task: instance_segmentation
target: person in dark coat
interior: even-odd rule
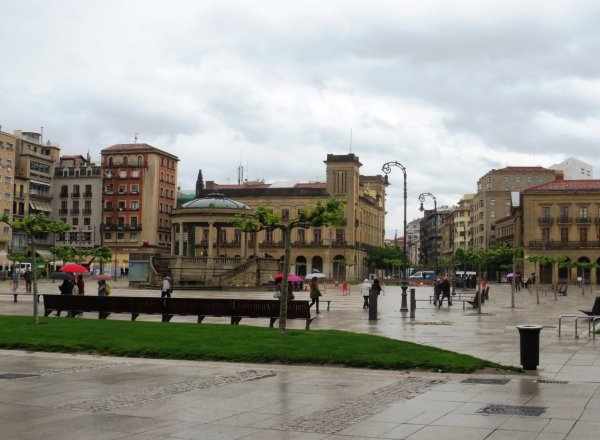
[[[452,304],[450,293],[451,288],[450,283],[447,277],[445,277],[443,281],[440,284],[440,289],[441,295],[439,298],[439,302],[437,306],[441,308],[444,298],[447,298],[448,302],[448,305],[451,306]]]

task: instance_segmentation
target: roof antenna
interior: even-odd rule
[[[136,131],[134,134],[134,144],[137,144],[138,137],[138,133]]]
[[[352,135],[352,127],[350,130],[350,149],[349,153],[352,153],[352,140],[353,142]]]

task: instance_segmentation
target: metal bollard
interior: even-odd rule
[[[413,319],[415,318],[416,303],[415,290],[416,289],[412,288],[410,290],[410,318]]]
[[[370,321],[377,320],[377,306],[378,296],[377,292],[372,289],[371,290],[369,296],[369,319]]]

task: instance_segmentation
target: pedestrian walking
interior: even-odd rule
[[[434,306],[438,304],[439,301],[441,304],[441,282],[439,278],[436,278],[433,285],[433,304]]]
[[[316,304],[316,313],[319,314],[319,297],[323,295],[322,294],[320,290],[318,285],[318,281],[316,277],[313,277],[310,281],[309,285],[310,287],[310,297],[312,301],[311,302],[309,306],[310,308],[314,304]]]
[[[172,287],[172,281],[171,277],[168,275],[163,278],[161,289],[161,298],[165,297],[169,298],[171,297]]]
[[[23,275],[23,276],[25,283],[26,289],[26,293],[31,293],[32,291],[32,274],[30,269],[28,268],[27,267]]]
[[[369,307],[369,296],[371,288],[371,284],[369,280],[365,279],[361,287],[361,293],[363,297],[364,300],[363,305],[363,309],[368,309]]]
[[[383,290],[383,288],[380,283],[379,279],[375,278],[377,279],[374,279],[372,284],[371,286],[371,290],[375,292],[378,295],[380,295]]]
[[[15,296],[19,285],[19,275],[16,270],[16,268],[13,268],[12,277],[12,294]]]
[[[452,305],[452,302],[450,294],[451,287],[449,281],[447,277],[444,277],[444,279],[440,284],[440,288],[441,296],[439,299],[438,307],[441,308],[444,298],[447,298],[448,303],[448,307]]]
[[[106,288],[107,285],[105,280],[99,280],[98,283],[98,296],[105,296],[107,295]]]
[[[80,273],[77,278],[76,284],[78,289],[78,294],[80,295],[84,295],[84,289],[85,285],[83,277]]]

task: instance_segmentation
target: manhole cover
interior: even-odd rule
[[[539,416],[545,412],[546,408],[544,407],[523,406],[505,405],[490,405],[478,411],[478,413],[483,414],[505,415],[528,416]]]
[[[19,379],[29,377],[36,377],[39,375],[35,374],[28,374],[10,373],[6,373],[4,374],[0,374],[0,379],[11,380],[15,379]]]
[[[511,380],[507,379],[496,379],[474,378],[469,378],[462,381],[460,382],[462,383],[479,384],[483,384],[502,385],[506,384]]]

